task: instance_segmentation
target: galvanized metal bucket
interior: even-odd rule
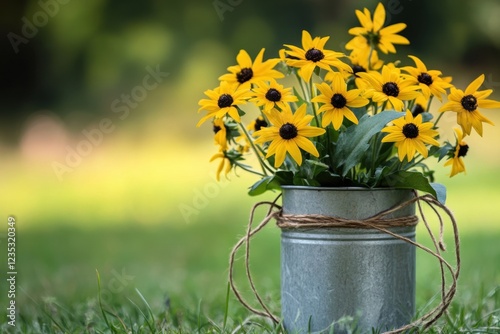
[[[403,241],[375,229],[347,228],[328,228],[309,229],[282,229],[281,240],[281,298],[283,325],[289,333],[328,333],[333,327],[334,333],[347,333],[353,328],[362,333],[371,332],[372,328],[382,331],[393,329],[410,323],[415,314],[415,247]],[[411,199],[414,195],[411,190],[389,189],[344,188],[325,188],[294,186],[283,186],[283,214],[304,215],[315,214],[352,219],[364,219]],[[415,236],[415,226],[389,228],[390,231],[414,240]],[[415,215],[415,207],[413,203],[386,217],[391,218],[411,216]],[[349,319],[353,319],[352,328],[347,328],[342,324]]]

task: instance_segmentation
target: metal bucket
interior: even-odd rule
[[[393,329],[410,323],[415,314],[415,247],[405,242],[373,229],[341,228],[302,229],[282,229],[281,238],[281,298],[283,323],[286,330],[291,333],[329,332],[333,328],[335,333],[348,333],[352,328],[362,333],[371,332],[372,328],[383,331]],[[364,219],[410,199],[415,195],[409,190],[389,189],[341,188],[324,188],[293,186],[283,186],[283,214],[316,214],[353,219]],[[389,230],[413,240],[415,236],[415,226],[391,228]],[[415,205],[412,204],[386,217],[389,218],[411,216],[415,214]],[[350,318],[354,319],[347,329],[343,324]]]

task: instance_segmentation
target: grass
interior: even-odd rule
[[[229,333],[238,328],[240,333],[275,333],[278,329],[265,321],[251,316],[233,297],[227,298],[227,259],[229,251],[237,236],[243,233],[244,227],[236,221],[242,221],[245,213],[236,214],[234,222],[217,222],[220,216],[213,212],[203,218],[205,222],[178,227],[168,226],[144,227],[131,224],[119,229],[114,228],[84,229],[76,227],[64,227],[23,231],[18,238],[18,271],[17,304],[19,312],[15,329],[4,323],[0,328],[2,332],[13,333]],[[449,316],[443,318],[428,332],[485,332],[492,333],[500,331],[500,272],[499,268],[500,250],[498,246],[499,231],[494,233],[466,233],[462,238],[463,269],[457,296],[450,309]],[[268,227],[254,243],[252,268],[258,287],[273,310],[279,314],[279,234],[276,228]],[[429,298],[435,298],[439,285],[439,277],[433,260],[424,255],[419,255],[417,266],[417,305],[422,308]],[[241,266],[236,272],[243,273]]]

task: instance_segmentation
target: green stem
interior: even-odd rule
[[[426,110],[428,112],[430,112],[430,108],[431,104],[432,101],[434,96],[431,95],[429,99],[428,104]]]
[[[303,96],[303,100],[308,101],[308,96],[307,91],[304,87],[304,84],[306,84],[298,74],[299,73],[296,73],[296,77],[302,92]]]
[[[333,153],[332,149],[333,147],[330,135],[330,128],[334,129],[333,128],[333,127],[328,126],[324,129],[326,130],[327,139],[326,137],[327,142],[325,146],[326,147],[326,151],[329,157],[329,166],[332,171],[335,171],[334,166]]]
[[[390,173],[395,172],[398,170],[396,167],[399,162],[399,158],[397,156],[393,163],[389,166],[389,169]]]
[[[386,101],[388,100],[384,101],[381,107],[380,112],[384,111],[387,105],[388,101]],[[374,114],[375,116],[378,112],[378,107],[376,102],[374,102]]]
[[[320,124],[319,118],[317,114],[316,108],[316,104],[313,102],[312,101],[313,97],[315,97],[314,89],[312,83],[309,83],[310,99],[313,112],[317,127],[321,127],[321,122]]]
[[[440,113],[434,124],[434,128],[437,128],[437,125],[442,117],[444,113],[445,112],[440,112]]]
[[[411,111],[409,112],[412,112],[413,107],[415,103],[415,100],[410,100],[412,101],[408,101],[408,104],[407,109]]]
[[[250,169],[244,165],[241,164],[237,162],[234,162],[235,165],[240,168],[250,173],[257,175],[261,177],[264,177],[268,175],[261,173],[260,173],[251,169]]]
[[[267,171],[269,171],[273,175],[274,171],[266,165],[266,164],[263,160],[252,139],[243,125],[244,124],[239,123],[240,127],[247,138],[253,150],[257,157],[262,169],[264,175],[268,177]]]
[[[377,133],[373,138],[373,144],[371,164],[370,171],[372,176],[376,175],[375,174],[376,164],[376,160],[378,156],[380,153],[381,146],[380,133]]]
[[[373,53],[374,49],[373,46],[370,46],[370,51],[368,57],[368,66],[367,71],[370,71],[371,69],[371,57]]]
[[[422,156],[418,161],[414,161],[413,163],[408,162],[404,167],[405,170],[410,170],[408,169],[412,168],[425,160],[424,156],[423,158]]]

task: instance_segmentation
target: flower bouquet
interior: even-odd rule
[[[246,236],[232,249],[230,265],[230,284],[241,303],[258,315],[268,316],[279,324],[279,318],[271,314],[255,290],[248,267],[250,238],[274,217],[282,231],[282,309],[285,329],[294,331],[323,330],[342,316],[362,311],[360,329],[379,328],[401,332],[416,326],[428,326],[443,314],[454,296],[460,263],[457,228],[452,214],[445,206],[446,188],[434,182],[434,171],[427,164],[431,157],[451,167],[450,177],[465,171],[464,158],[469,150],[465,138],[475,132],[482,136],[484,123],[494,125],[479,109],[500,108],[500,102],[488,99],[493,90],[480,90],[485,75],[480,75],[463,90],[452,85],[452,78],[428,67],[421,59],[413,55],[396,62],[384,62],[380,54],[396,53],[395,45],[406,45],[410,42],[399,34],[407,25],[400,23],[384,27],[386,9],[379,3],[372,15],[368,9],[355,11],[361,25],[348,30],[353,37],[345,46],[349,55],[326,48],[329,37],[312,37],[308,31],[302,31],[302,46],[285,44],[278,57],[265,60],[263,48],[254,60],[242,49],[236,57],[237,65],[228,67],[228,72],[220,77],[220,86],[205,92],[207,98],[200,100],[200,111],[206,111],[197,126],[211,121],[218,151],[210,160],[219,160],[217,178],[239,168],[257,176],[258,180],[250,187],[249,195],[258,195],[270,190],[277,190],[283,193],[283,208],[272,202],[267,217],[253,230],[251,219]],[[436,257],[440,263],[442,283],[442,301],[440,305],[408,326],[414,315],[415,269],[415,246]],[[442,258],[443,243],[432,235],[419,201],[424,201],[434,209],[441,208],[450,216],[455,233],[456,270]],[[233,282],[234,253],[246,242],[247,276],[257,299],[264,311],[255,310],[243,300]],[[415,242],[415,203],[436,248],[432,250]],[[445,113],[456,113],[455,139],[444,139],[440,121]],[[449,291],[445,290],[445,270],[450,270],[452,281]],[[440,104],[437,114],[431,112],[431,103],[437,100]],[[376,191],[364,198],[359,189]],[[329,194],[322,190],[338,189],[341,193]],[[427,194],[417,197],[416,190]]]
[[[379,54],[396,53],[395,45],[409,44],[408,40],[399,34],[407,25],[400,23],[384,27],[385,13],[383,5],[379,3],[372,17],[368,9],[355,12],[362,26],[349,29],[349,33],[354,36],[346,45],[349,55],[330,50],[325,46],[330,37],[313,37],[306,31],[302,31],[302,46],[287,45],[279,53],[280,57],[264,60],[264,48],[253,61],[246,51],[241,50],[236,58],[237,64],[228,68],[229,73],[220,76],[220,87],[205,92],[208,98],[200,101],[200,111],[207,111],[197,125],[212,121],[218,151],[211,160],[219,159],[218,175],[239,169],[257,175],[260,179],[250,188],[249,195],[256,195],[283,185],[299,185],[341,187],[348,186],[409,188],[423,191],[442,199],[445,188],[434,183],[433,171],[425,163],[431,157],[445,161],[444,166],[451,166],[451,176],[465,171],[464,158],[469,150],[465,139],[473,130],[482,136],[483,123],[494,124],[479,111],[483,108],[500,108],[500,102],[487,99],[493,90],[479,90],[484,80],[484,75],[480,75],[463,90],[453,87],[451,77],[442,75],[441,71],[429,69],[418,57],[409,55],[409,65],[401,66],[402,62],[384,63]],[[441,137],[439,123],[444,113],[456,113],[455,139],[447,140]],[[289,88],[277,81],[287,76],[297,78],[295,86]],[[258,107],[258,113],[250,117],[244,110],[246,103]],[[441,104],[437,116],[430,112],[432,100],[438,100]],[[253,166],[246,163],[252,153],[256,158]],[[447,95],[448,102],[442,102]]]

